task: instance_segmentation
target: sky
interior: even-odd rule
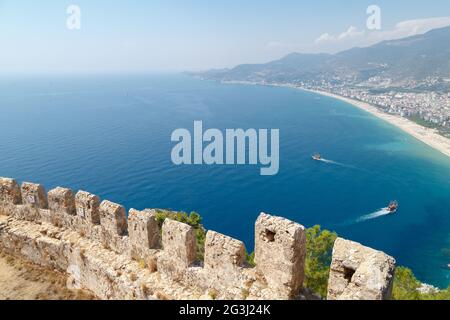
[[[0,73],[105,72],[164,72],[200,70],[230,67],[245,63],[262,63],[277,59],[293,52],[315,53],[320,52],[333,53],[356,46],[367,46],[383,40],[403,37],[450,25],[450,0],[344,0],[141,0],[71,0],[0,0]],[[367,8],[373,4],[380,8],[380,30],[368,30],[367,25]],[[80,29],[74,29],[74,11],[67,11],[72,4],[80,9],[79,23]],[[67,26],[69,20],[71,28]]]

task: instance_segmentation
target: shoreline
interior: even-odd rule
[[[447,138],[439,134],[436,129],[427,128],[405,118],[399,116],[386,113],[380,110],[376,107],[368,103],[324,91],[308,89],[292,85],[270,84],[242,81],[223,81],[223,83],[234,84],[263,85],[267,86],[291,88],[332,98],[345,102],[370,114],[394,126],[444,155],[450,158],[450,139]]]
[[[367,112],[380,119],[396,127],[432,148],[449,157],[450,157],[450,139],[447,138],[439,134],[436,129],[427,128],[405,118],[399,116],[386,113],[374,106],[365,102],[322,91],[299,88],[304,91],[310,92],[329,97],[348,103],[362,110]]]

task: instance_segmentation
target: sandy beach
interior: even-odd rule
[[[421,141],[429,146],[450,157],[450,139],[447,138],[439,134],[436,130],[424,127],[400,116],[392,115],[386,113],[367,103],[326,92],[314,90],[300,89],[302,90],[334,98],[349,103],[399,128],[410,135]]]

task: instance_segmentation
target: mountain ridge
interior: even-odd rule
[[[230,69],[214,70],[201,73],[202,76],[211,79],[230,81],[278,82],[295,83],[318,83],[326,81],[336,85],[352,84],[373,87],[405,86],[410,87],[423,87],[427,82],[440,83],[450,85],[445,80],[450,78],[450,27],[430,30],[426,33],[399,39],[383,41],[368,47],[356,47],[333,54],[321,53],[316,54],[300,53],[290,53],[280,59],[260,64],[243,64]]]

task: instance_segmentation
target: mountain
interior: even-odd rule
[[[450,78],[450,27],[436,29],[423,34],[397,40],[385,41],[366,48],[355,48],[335,54],[307,54],[293,53],[279,60],[263,64],[251,64],[241,65],[231,69],[208,71],[201,76],[211,79],[230,81],[255,81],[301,83],[317,83],[325,81],[334,84],[352,84],[383,87],[396,86],[424,87],[441,83],[446,84]]]

